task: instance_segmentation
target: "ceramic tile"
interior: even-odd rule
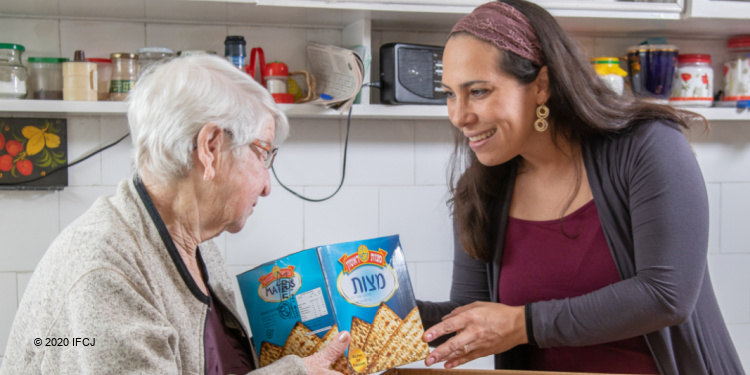
[[[145,9],[146,15],[149,20],[185,20],[205,22],[225,22],[227,19],[227,4],[222,2],[185,1],[175,0],[145,0]]]
[[[343,143],[341,137],[342,127],[338,121],[297,119],[291,119],[291,130],[289,138],[280,146],[280,151],[274,163],[274,168],[278,177],[284,185],[338,185],[341,179]],[[278,184],[277,180],[273,178],[272,183]]]
[[[0,274],[0,301],[4,301],[0,305],[0,352],[4,353],[17,308],[17,295],[16,274],[11,272],[9,273],[4,272]]]
[[[59,21],[55,20],[33,19],[20,19],[4,18],[0,23],[0,33],[4,42],[22,44],[26,49],[22,56],[25,65],[28,57],[57,57],[61,56],[60,46]]]
[[[62,16],[75,17],[102,18],[139,19],[144,19],[146,15],[144,0],[130,0],[126,1],[114,0],[99,0],[95,1],[85,0],[59,0],[60,13]]]
[[[718,253],[720,249],[721,209],[721,184],[714,183],[710,183],[706,185],[709,205],[709,232],[708,253]]]
[[[741,323],[750,323],[750,275],[747,271],[750,267],[750,254],[734,255],[710,255],[708,259],[709,269],[715,293],[724,318],[726,323],[730,324]]]
[[[421,121],[416,123],[415,160],[416,185],[446,185],[448,180],[448,169],[450,166],[449,162],[453,151],[454,138],[453,126],[447,121],[443,122],[431,121]]]
[[[575,36],[573,38],[576,43],[578,43],[579,48],[589,57],[597,57],[596,50],[596,38],[593,37]]]
[[[232,23],[277,25],[281,24],[290,25],[313,25],[310,27],[339,27],[345,20],[343,16],[344,11],[339,9],[324,9],[326,10],[295,7],[259,6],[252,4],[237,2],[227,2],[228,21]]]
[[[417,262],[416,265],[418,277],[416,283],[415,297],[419,300],[438,302],[447,301],[450,299],[450,292],[453,278],[448,276],[453,274],[453,265],[452,261],[444,261],[442,262]]]
[[[746,183],[723,183],[721,191],[721,211],[720,221],[721,225],[720,232],[721,253],[750,253],[750,233],[747,229],[747,223],[750,222],[750,196],[748,193],[750,190],[750,184]]]
[[[17,302],[20,306],[20,303],[33,273],[31,272],[16,272],[17,288]]]
[[[100,143],[100,116],[70,116],[67,121],[68,127],[68,156],[69,164],[93,152],[102,146]],[[69,168],[68,173],[69,186],[88,186],[101,184],[101,156],[97,154],[82,162]]]
[[[153,46],[165,47],[173,49],[175,53],[185,50],[205,50],[217,52],[220,56],[224,56],[224,40],[227,35],[227,27],[222,25],[194,25],[172,24],[158,24],[146,24],[146,46]]]
[[[116,188],[112,186],[93,186],[89,187],[77,186],[69,187],[60,192],[60,228],[63,229],[69,225],[89,209],[98,198],[104,196],[110,196],[116,194]]]
[[[352,120],[347,160],[346,185],[413,185],[415,178],[415,148],[414,143],[415,135],[414,122],[405,121]]]
[[[324,202],[316,203],[304,202],[304,244],[303,248],[379,237],[378,224],[378,189],[374,187],[359,187],[345,186],[332,198]],[[329,195],[332,191],[332,187],[307,187],[304,191],[308,197],[321,197]]]
[[[255,208],[255,212],[249,217],[243,230],[236,234],[227,234],[226,240],[227,258],[227,264],[235,265],[261,264],[300,250],[303,244],[303,205],[301,200],[284,191],[278,187],[274,187],[271,194],[267,197],[262,197]]]
[[[101,153],[102,167],[102,185],[115,186],[123,179],[132,177],[134,174],[134,170],[132,162],[132,137],[127,137],[118,144],[106,150]],[[103,117],[101,131],[101,145],[107,145],[117,140],[129,132],[126,117],[116,117]]]
[[[127,52],[134,53],[139,48],[145,46],[145,27],[143,23],[135,22],[109,21],[111,22],[99,21],[60,20],[61,53],[63,57],[73,58],[75,50],[84,50],[86,57],[109,58],[110,54],[116,52]],[[124,4],[130,2],[120,2]]]
[[[32,271],[47,249],[59,232],[59,208],[57,192],[37,191],[0,191],[3,215],[0,215],[0,225],[3,235],[3,244],[0,248],[0,272],[11,271]]]
[[[0,13],[11,15],[23,15],[46,16],[57,16],[59,12],[58,0],[35,0],[31,1],[27,0],[3,0],[0,4]]]
[[[447,198],[447,189],[443,186],[429,187],[380,187],[380,235],[399,234],[406,258],[411,262],[452,260],[452,250],[453,238],[449,210],[445,203]]]
[[[242,35],[246,39],[248,55],[251,51],[251,48],[256,47],[262,48],[265,56],[266,62],[278,61],[283,62],[287,65],[290,71],[302,70],[306,69],[306,45],[307,33],[305,29],[288,27],[262,27],[230,26],[228,29],[228,35]]]
[[[746,369],[750,368],[750,324],[733,324],[728,326],[729,332],[741,361],[743,367]]]
[[[750,138],[750,129],[745,122],[726,122],[718,126],[714,126],[708,134],[701,128],[697,128],[689,133],[689,138],[695,151],[706,182],[750,182],[750,168],[746,168],[750,162],[750,145],[743,140]]]

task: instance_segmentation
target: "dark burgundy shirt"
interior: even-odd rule
[[[238,338],[239,332],[226,326],[223,321],[223,316],[229,313],[218,299],[213,298],[209,295],[210,303],[210,307],[205,329],[206,375],[225,375],[229,374],[244,375],[254,369],[252,359],[248,349]]]
[[[560,220],[542,221],[529,221],[509,217],[505,246],[499,283],[499,302],[516,307],[532,302],[575,297],[606,287],[621,280],[603,233],[596,206],[593,200],[564,218],[562,224]],[[633,374],[659,374],[643,336],[638,336],[624,340],[581,347],[532,348],[531,370],[583,372],[599,372]],[[609,319],[603,315],[601,319]]]

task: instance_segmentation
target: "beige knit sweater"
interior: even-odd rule
[[[181,260],[165,243],[168,233],[147,195],[134,181],[128,180],[120,184],[115,196],[99,198],[88,211],[63,231],[53,243],[39,264],[27,287],[13,324],[0,375],[43,374],[200,374],[205,373],[204,330],[208,311],[207,298],[197,287]],[[233,314],[224,321],[247,332],[239,321],[229,275],[219,251],[211,240],[199,246],[209,279],[209,285],[213,293]],[[251,373],[255,375],[280,374],[306,374],[304,365],[300,357],[291,356]]]

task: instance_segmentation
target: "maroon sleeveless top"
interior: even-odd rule
[[[560,220],[530,221],[509,217],[499,283],[499,301],[507,305],[518,306],[538,301],[576,297],[602,288],[621,280],[603,233],[596,206],[592,200],[563,219],[562,226]],[[659,374],[643,335],[628,339],[596,345],[579,347],[532,348],[531,370],[639,374]]]

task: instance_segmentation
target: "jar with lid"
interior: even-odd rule
[[[28,83],[28,98],[32,99],[63,100],[63,73],[62,66],[64,62],[68,62],[69,58],[41,57],[28,57],[29,76]]]
[[[597,57],[595,58],[591,58],[590,61],[593,67],[602,80],[606,83],[606,85],[616,93],[621,96],[624,91],[624,78],[628,73],[619,66],[619,59],[616,57]]]
[[[677,66],[673,80],[672,92],[669,103],[674,106],[691,107],[710,107],[713,103],[713,80],[714,76],[711,64],[711,56],[706,54],[679,54],[677,60]]]
[[[724,78],[724,102],[732,102],[750,100],[750,35],[732,36],[728,41],[727,45],[730,57],[724,64],[723,68]]]
[[[27,94],[27,86],[28,72],[26,67],[22,63],[22,55],[25,50],[24,45],[9,43],[0,43],[0,98],[13,98],[17,99],[24,98]]]
[[[145,47],[137,49],[136,53],[138,56],[138,69],[139,75],[150,65],[160,60],[172,57],[175,55],[173,50],[168,48],[160,47]]]
[[[112,62],[112,70],[110,84],[110,95],[109,99],[113,101],[125,101],[130,91],[134,86],[138,76],[138,69],[137,65],[138,57],[135,53],[113,53],[109,56]]]
[[[265,65],[262,73],[263,79],[267,88],[272,95],[276,103],[294,103],[294,95],[288,93],[288,86],[289,74],[288,67],[284,62],[275,61]]]

